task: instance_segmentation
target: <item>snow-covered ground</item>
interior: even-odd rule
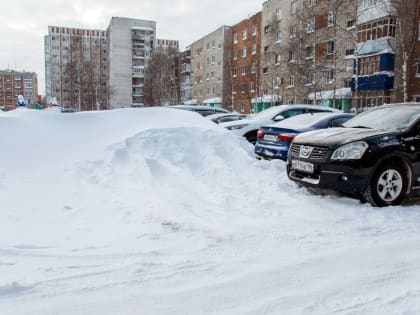
[[[53,110],[40,111],[20,110],[0,114],[0,314],[53,315],[97,314],[102,315],[153,314],[190,315],[205,314],[348,314],[409,315],[420,314],[420,208],[418,204],[378,209],[345,197],[312,195],[287,179],[282,161],[259,161],[254,158],[252,147],[244,140],[192,112],[159,108],[155,109],[126,109],[105,112],[63,114]]]

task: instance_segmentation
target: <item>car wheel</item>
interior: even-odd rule
[[[387,164],[378,168],[373,175],[366,193],[366,199],[374,206],[378,206],[380,207],[400,204],[406,195],[408,181],[406,173],[403,167],[400,165]]]

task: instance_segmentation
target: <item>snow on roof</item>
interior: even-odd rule
[[[260,102],[264,102],[279,101],[281,100],[281,96],[277,95],[264,95],[261,97],[253,98],[252,101],[252,103]]]
[[[192,99],[190,100],[184,101],[184,105],[196,105],[198,104],[198,100],[196,99]]]
[[[357,46],[356,51],[358,55],[374,54],[381,53],[381,54],[388,53],[395,53],[396,47],[396,40],[395,38],[387,37],[388,38],[383,38],[376,40],[369,41],[362,43],[358,43]]]
[[[203,100],[203,104],[212,104],[214,103],[221,104],[222,100],[220,97],[213,97],[215,98],[211,98]]]
[[[310,100],[314,100],[316,96],[316,99],[333,99],[334,97],[334,90],[324,90],[326,91],[322,91],[316,92],[316,95],[315,94],[314,92],[308,94],[308,99]],[[339,89],[335,89],[335,97],[341,99],[346,98],[350,98],[352,97],[352,93],[351,88],[343,88]]]

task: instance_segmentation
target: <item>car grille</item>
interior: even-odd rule
[[[320,160],[325,159],[327,155],[328,151],[328,148],[326,147],[315,146],[312,151],[311,155],[310,155],[309,159]],[[292,156],[292,157],[299,158],[299,155],[300,149],[302,145],[296,144],[292,144],[291,149],[290,147],[290,152]]]

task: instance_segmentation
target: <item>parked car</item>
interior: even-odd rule
[[[205,117],[207,118],[214,122],[218,124],[220,123],[234,121],[240,120],[248,118],[248,116],[246,115],[234,112],[230,113],[220,113],[212,114]]]
[[[206,116],[217,113],[230,113],[229,111],[223,108],[211,107],[207,106],[195,105],[171,105],[173,106],[169,106],[169,108],[172,108],[185,110],[197,112],[203,116]]]
[[[255,144],[257,140],[257,133],[262,125],[268,125],[297,115],[314,112],[342,112],[332,108],[315,105],[309,105],[297,104],[295,105],[282,105],[274,106],[261,112],[250,118],[237,121],[222,123],[220,125],[246,138],[251,143]]]
[[[401,203],[403,199],[415,190],[420,188],[420,105],[412,103],[385,105],[369,110],[358,115],[344,123],[342,128],[333,128],[306,132],[295,137],[289,152],[287,163],[287,173],[290,179],[304,186],[325,190],[324,189],[353,194],[359,198],[367,201],[376,206],[396,205]]]
[[[295,136],[303,132],[332,127],[337,127],[354,116],[353,114],[343,113],[336,113],[325,112],[321,113],[313,113],[298,115],[271,125],[261,127],[257,134],[257,141],[255,147],[255,152],[257,157],[268,159],[280,159],[286,161],[291,143]]]

